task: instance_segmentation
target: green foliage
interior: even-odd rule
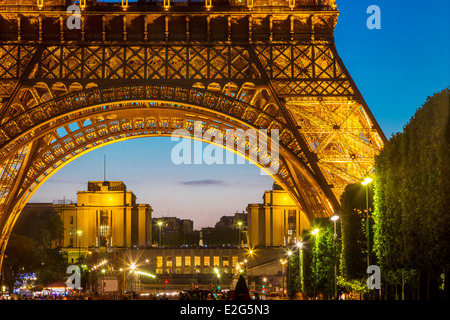
[[[376,158],[375,164],[376,176],[375,180],[374,215],[375,251],[380,265],[385,275],[398,273],[399,268],[403,270],[403,279],[406,271],[421,270],[436,274],[444,273],[450,271],[450,223],[449,196],[450,159],[449,155],[450,145],[449,111],[450,105],[450,89],[448,88],[427,98],[423,106],[419,108],[402,132],[393,135],[382,151]],[[399,278],[390,276],[391,280]]]
[[[229,245],[239,245],[239,229],[223,228],[202,228],[203,239],[203,243],[206,245],[216,246]],[[241,236],[241,240],[244,240],[244,235],[242,232]]]
[[[367,239],[367,230],[366,226],[367,216],[366,188],[368,188],[369,212],[369,226],[370,240],[371,248],[373,245],[373,239],[372,224],[373,226],[372,211],[373,206],[372,196],[373,192],[371,184],[364,186],[360,183],[347,186],[341,197],[341,213],[340,217],[342,232],[341,272],[345,279],[350,280],[361,279],[366,277],[368,240]],[[371,254],[371,264],[374,264],[374,256]]]
[[[36,245],[46,249],[52,249],[52,244],[63,238],[64,227],[61,219],[58,214],[54,211],[49,210],[44,212],[45,213],[32,212],[20,215],[15,225],[13,232],[30,238],[36,240]]]
[[[302,291],[310,296],[316,295],[320,293],[327,297],[331,298],[334,294],[334,261],[339,269],[339,258],[341,245],[340,240],[340,228],[337,226],[337,231],[336,254],[334,243],[334,223],[328,218],[322,219],[315,219],[311,224],[311,230],[306,230],[303,234],[303,239],[304,245],[302,249]],[[295,274],[299,268],[297,257],[292,257],[293,262],[291,264],[294,276],[293,284],[298,286],[298,280]],[[317,235],[312,235],[311,232],[316,228],[320,230]]]
[[[338,276],[337,279],[337,283],[339,287],[343,288],[346,292],[350,292],[355,291],[359,293],[367,293],[368,291],[367,284],[366,286],[366,281],[363,279],[355,280],[357,279],[349,280],[348,280],[342,276]]]
[[[5,268],[5,275],[7,282],[9,288],[13,288],[15,281],[19,279],[20,275],[24,273],[37,273],[37,282],[42,284],[47,285],[53,282],[61,281],[64,279],[67,266],[67,261],[58,248],[52,248],[54,243],[59,241],[63,233],[63,224],[58,214],[53,211],[49,211],[40,214],[36,213],[29,213],[20,216],[9,239],[5,254],[8,258],[4,260]]]

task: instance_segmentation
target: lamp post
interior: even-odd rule
[[[216,266],[214,269],[214,273],[215,272],[218,279],[218,281],[217,279],[218,283],[217,287],[220,288],[220,276],[221,278],[219,270]]]
[[[368,177],[367,177],[360,183],[365,186],[366,192],[366,223],[367,243],[367,267],[371,266],[370,265],[370,236],[369,231],[370,233],[369,224],[369,208],[368,193],[368,189],[369,185],[372,181],[372,178]]]
[[[252,261],[253,253],[254,253],[252,249],[250,249],[248,253],[249,259],[249,264],[248,268],[250,269],[250,285],[252,290],[254,289],[251,281],[252,277],[252,266],[253,268]]]
[[[318,230],[317,228],[312,231],[313,236],[314,234],[315,236],[315,242],[314,247],[315,245],[314,260],[314,299],[316,299],[316,287],[317,269],[317,252],[316,254],[317,248],[317,236],[319,232],[319,228]]]
[[[80,230],[77,231],[78,239],[78,245],[79,249],[78,252],[79,250],[78,255],[78,262],[81,263],[81,258],[80,260],[81,254],[80,255],[81,240],[81,236],[83,232]]]
[[[241,247],[241,227],[243,223],[241,222],[243,221],[240,221],[236,224],[238,224],[239,232],[239,247]]]
[[[163,222],[162,221],[158,221],[158,223],[157,223],[159,227],[159,247],[162,247],[161,238],[161,230]]]
[[[334,241],[334,298],[336,301],[337,297],[337,272],[336,253],[336,248],[337,248],[336,244],[337,240],[336,225],[337,221],[339,218],[339,216],[337,215],[333,215],[331,218],[331,219],[334,223],[334,233],[333,237]]]
[[[303,246],[302,242],[298,242],[297,244],[298,250],[299,266],[299,291],[301,291],[302,287],[301,282],[302,284],[301,277],[301,254],[302,244]]]
[[[133,261],[130,266],[131,280],[131,298],[133,301],[134,294],[133,290],[133,286],[135,274],[136,265]]]
[[[287,286],[287,290],[288,296],[290,296],[291,290],[291,268],[290,270],[291,261],[292,251],[289,250],[287,253],[288,257],[288,275]]]
[[[284,300],[284,286],[285,288],[284,284],[285,280],[284,282],[284,265],[286,262],[286,260],[284,259],[280,259],[280,262],[282,266],[282,272],[281,270],[282,274],[282,297]]]

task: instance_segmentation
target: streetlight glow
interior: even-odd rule
[[[333,221],[335,221],[339,219],[339,216],[337,215],[333,215],[330,219]]]
[[[317,228],[313,230],[312,233],[314,235],[318,234],[319,230],[319,228],[318,230]]]
[[[366,177],[361,183],[362,185],[366,185],[372,182],[373,180],[372,178],[368,177]]]

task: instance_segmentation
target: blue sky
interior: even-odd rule
[[[450,20],[448,16],[450,9],[450,0],[440,0],[428,2],[416,0],[405,1],[371,0],[336,0],[340,14],[335,33],[336,49],[388,139],[392,133],[400,131],[419,107],[426,101],[427,96],[439,91],[450,85]],[[171,151],[176,143],[167,138],[141,138],[109,145],[91,152],[70,163],[52,176],[34,195],[30,202],[50,202],[54,199],[76,199],[76,191],[87,189],[87,180],[103,180],[103,156],[107,154],[107,180],[124,180],[129,190],[135,192],[139,203],[149,203],[154,208],[154,216],[175,216],[194,220],[194,228],[199,229],[206,226],[214,226],[221,216],[245,210],[247,203],[260,203],[264,190],[270,189],[273,181],[270,177],[260,175],[259,169],[253,165],[174,165],[171,161]],[[368,5],[378,5],[381,11],[381,29],[368,30],[366,21],[370,15],[366,12]]]

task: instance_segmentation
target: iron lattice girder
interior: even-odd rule
[[[86,11],[82,16],[82,30],[67,30],[64,26],[65,13],[60,11],[20,12],[4,11],[0,18],[0,28],[10,31],[2,34],[0,45],[0,225],[1,231],[0,246],[2,254],[17,216],[31,195],[53,173],[75,158],[97,147],[120,140],[144,136],[169,135],[178,127],[190,129],[195,119],[222,132],[227,128],[279,129],[280,133],[280,153],[279,172],[273,177],[280,182],[309,218],[330,216],[339,207],[338,198],[346,184],[355,182],[372,169],[374,157],[385,142],[383,134],[335,50],[333,36],[338,11],[307,11],[302,6],[289,10],[283,9],[276,13],[264,9],[214,12],[114,12],[109,14]],[[62,127],[67,134],[62,136],[58,133]]]
[[[93,81],[102,87],[102,81],[113,80],[182,80],[206,82],[215,81],[222,84],[232,81],[242,83],[246,81],[257,82],[262,80],[261,72],[265,72],[273,84],[279,97],[302,96],[353,96],[358,95],[336,57],[331,43],[304,42],[300,43],[264,45],[260,44],[244,45],[224,44],[220,45],[175,43],[171,45],[140,44],[136,45],[104,44],[95,45],[82,43],[51,46],[46,45],[24,84],[31,86],[42,80],[49,85],[59,82],[67,84],[76,80],[83,85]],[[9,98],[14,86],[19,81],[37,46],[18,44],[2,44],[0,48],[0,59],[4,62],[0,68],[0,97]],[[259,71],[250,57],[249,51],[255,51],[264,69]]]
[[[194,115],[186,113],[185,108],[174,104],[170,106],[156,102],[150,109],[147,102],[142,106],[136,105],[124,105],[122,109],[99,112],[95,112],[85,119],[86,113],[75,121],[78,125],[78,129],[74,131],[68,130],[71,124],[62,126],[68,134],[62,135],[53,130],[40,138],[40,145],[39,154],[28,168],[28,180],[24,183],[23,196],[27,197],[60,166],[88,151],[105,144],[132,138],[158,136],[171,136],[176,129],[184,128],[191,133],[191,137],[195,137],[194,125],[196,121],[202,121],[204,131],[211,128],[226,136],[225,130],[232,127],[244,130],[249,127],[238,123],[224,119],[217,121],[217,115],[210,114],[197,110]],[[292,156],[286,155],[279,160],[279,171],[273,176],[293,193],[297,192],[293,181],[287,172],[286,161],[293,162]],[[312,188],[304,181],[300,196],[306,199],[307,206],[313,210],[317,204],[312,205],[310,197],[304,191]],[[237,150],[239,144],[246,136],[238,136],[232,145]],[[248,155],[251,151],[247,143],[244,152]],[[228,140],[223,140],[223,146],[228,148]],[[323,214],[319,211],[314,214],[318,215]],[[302,175],[309,175],[303,171]],[[286,148],[282,144],[280,148]]]
[[[309,42],[301,44],[245,45],[207,45],[203,46],[187,44],[173,45],[145,45],[141,46],[104,44],[99,46],[71,45],[47,46],[40,50],[41,57],[35,65],[31,66],[31,71],[27,78],[22,81],[18,94],[9,100],[10,110],[2,110],[4,124],[0,140],[7,138],[14,131],[20,132],[20,126],[33,123],[33,116],[24,111],[66,92],[94,86],[117,86],[124,80],[139,83],[144,77],[147,83],[157,83],[163,80],[186,87],[192,86],[214,90],[228,87],[229,93],[233,94],[231,87],[240,88],[248,83],[262,87],[268,78],[276,89],[280,83],[289,83],[293,80],[287,75],[297,78],[296,83],[304,82],[304,90],[300,91],[294,86],[290,88],[297,93],[284,95],[277,92],[278,96],[289,99],[289,105],[301,101],[295,97],[333,96],[353,99],[354,89],[349,96],[345,88],[351,84],[335,55],[331,44]],[[28,57],[29,52],[38,51],[28,47],[22,50],[20,45],[13,45],[12,51]],[[257,54],[264,69],[259,68],[251,58],[251,51]],[[7,64],[16,69],[16,77],[23,78],[18,62]],[[324,126],[303,126],[301,130],[323,130]],[[338,92],[333,84],[338,80],[346,85]],[[268,89],[265,105],[272,100],[274,92]],[[13,72],[3,67],[3,75],[10,79]],[[20,121],[21,125],[7,121],[11,116]],[[365,130],[371,127],[369,123],[364,123],[359,126]],[[311,91],[310,83],[315,83],[315,92]],[[314,122],[315,114],[311,113],[309,119]],[[47,95],[39,94],[39,90],[47,91]],[[357,141],[359,137],[350,137],[349,140]],[[284,73],[273,73],[276,68]],[[6,58],[11,59],[11,55],[3,54]],[[295,52],[300,53],[299,57],[295,57]],[[3,52],[7,51],[8,47],[3,47]],[[278,114],[286,117],[282,113],[277,110]],[[302,135],[308,141],[308,135]],[[304,72],[307,68],[312,72]],[[250,71],[245,74],[242,70]],[[291,112],[295,121],[295,114]],[[285,68],[278,67],[284,64]],[[368,148],[372,147],[369,141]],[[341,132],[346,132],[344,127]]]
[[[235,127],[242,126],[256,128],[278,129],[280,133],[280,146],[291,153],[290,161],[304,167],[304,172],[299,172],[298,175],[306,175],[313,180],[314,172],[306,165],[307,161],[300,147],[294,138],[288,126],[280,119],[276,118],[277,114],[273,109],[265,111],[237,99],[210,91],[195,88],[187,89],[167,87],[143,86],[133,86],[106,88],[95,88],[69,94],[40,104],[5,123],[8,133],[3,142],[1,157],[5,160],[13,150],[18,150],[23,146],[56,130],[61,127],[65,128],[78,117],[90,114],[103,114],[107,112],[119,112],[128,107],[124,102],[129,101],[142,104],[141,108],[149,108],[152,103],[166,103],[166,109],[170,109],[173,103],[178,110],[183,106],[187,107],[185,112],[201,113],[205,112],[213,114],[216,118],[220,115],[224,116],[232,122]],[[315,210],[311,206],[310,211],[317,211],[315,215],[323,215],[326,209]],[[56,165],[53,163],[47,163],[48,168]],[[285,171],[281,170],[279,174],[286,175]],[[285,187],[293,184],[284,182]],[[291,192],[297,192],[294,185]],[[203,110],[194,111],[195,108]],[[175,129],[172,125],[169,129]],[[157,133],[146,133],[152,135]],[[47,119],[52,119],[51,123]]]

